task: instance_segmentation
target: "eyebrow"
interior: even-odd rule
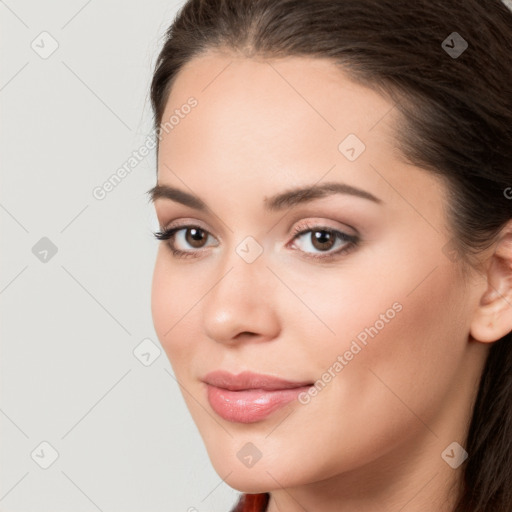
[[[312,201],[316,199],[336,194],[344,194],[358,197],[372,201],[379,204],[383,201],[367,191],[339,182],[328,182],[322,184],[296,188],[280,193],[270,197],[265,197],[264,202],[265,209],[272,211],[278,211]],[[205,202],[198,197],[183,190],[166,185],[158,184],[147,191],[152,202],[158,199],[163,198],[171,200],[201,211],[207,211],[208,207]]]

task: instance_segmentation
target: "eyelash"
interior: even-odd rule
[[[343,247],[333,252],[321,254],[317,254],[305,253],[307,258],[326,261],[334,259],[343,255],[354,249],[358,245],[360,240],[358,236],[354,235],[350,235],[341,231],[326,226],[316,225],[309,226],[306,222],[296,226],[293,231],[293,240],[309,232],[326,231],[333,234],[337,238],[347,243]],[[199,229],[208,235],[211,233],[197,225],[188,225],[177,226],[152,233],[157,240],[165,241],[168,240],[174,242],[174,236],[177,232],[185,229],[194,228]],[[179,258],[183,258],[198,257],[198,253],[202,250],[184,251],[175,248],[171,242],[168,246],[172,252],[174,257]]]

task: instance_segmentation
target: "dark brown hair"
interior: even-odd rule
[[[505,223],[512,218],[512,203],[505,192],[512,184],[512,13],[501,0],[329,0],[188,0],[181,9],[165,35],[165,42],[157,60],[151,88],[155,127],[159,127],[170,90],[181,68],[193,58],[211,50],[227,51],[240,56],[275,59],[292,56],[328,58],[338,65],[356,82],[373,89],[391,100],[400,114],[396,130],[397,144],[405,160],[442,177],[449,193],[448,216],[453,235],[452,242],[462,268],[477,267],[478,253],[493,244]],[[481,380],[468,431],[466,450],[470,454],[463,467],[464,472],[455,512],[512,512],[512,338],[510,333],[492,345]],[[469,46],[459,56],[448,50],[455,45],[453,37],[465,40]]]

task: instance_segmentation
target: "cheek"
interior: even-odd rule
[[[347,410],[351,411],[352,421],[362,425],[372,421],[382,436],[387,425],[390,440],[407,424],[413,429],[422,427],[415,414],[425,422],[433,417],[455,382],[466,345],[464,298],[460,282],[448,265],[441,265],[417,288],[410,284],[421,280],[416,278],[422,272],[413,275],[404,273],[387,283],[379,282],[379,292],[367,293],[361,288],[360,302],[338,303],[338,319],[330,316],[337,334],[320,354],[313,352],[309,354],[323,373],[330,367],[336,374],[331,389],[319,393],[324,395],[326,410],[331,410],[334,417],[342,417]],[[338,357],[343,356],[343,363],[333,367]],[[345,293],[344,300],[350,299]]]
[[[283,318],[295,318],[294,333],[301,342],[300,350],[319,384],[323,397],[339,412],[339,403],[351,404],[352,410],[373,411],[377,414],[385,414],[385,406],[397,405],[406,411],[398,396],[431,415],[453,382],[465,349],[467,338],[467,307],[463,284],[455,268],[441,251],[444,240],[425,236],[424,232],[414,246],[399,239],[381,245],[377,251],[367,251],[341,265],[339,273],[315,270],[306,281],[303,273],[296,275],[288,271],[286,282],[310,309],[309,311],[297,301],[283,312]]]
[[[403,310],[390,332],[390,338],[386,340],[389,347],[383,346],[376,350],[376,357],[380,358],[378,364],[386,370],[383,377],[396,384],[397,389],[405,393],[418,403],[425,400],[424,406],[437,400],[447,391],[459,368],[459,364],[463,357],[467,342],[465,300],[462,285],[448,264],[439,267],[419,286],[405,295],[403,301]],[[393,359],[397,368],[394,373],[392,367]]]
[[[172,304],[168,305],[169,295],[169,287],[165,267],[162,262],[162,248],[160,245],[157,255],[153,273],[151,293],[151,306],[152,318],[156,333],[163,346],[166,339],[165,333],[171,326]]]
[[[172,264],[163,244],[158,251],[153,274],[151,293],[151,309],[154,328],[160,342],[173,368],[176,360],[186,353],[185,351],[180,352],[180,347],[186,345],[178,340],[187,339],[186,347],[190,348],[190,343],[194,337],[189,334],[195,332],[192,322],[194,304],[200,299],[199,289],[194,287],[193,278],[186,273],[178,271],[178,266]],[[197,329],[197,323],[195,323],[195,329]]]

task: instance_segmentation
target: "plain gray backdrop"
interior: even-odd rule
[[[53,0],[48,2],[0,0],[2,63],[0,67],[1,153],[0,221],[1,229],[0,299],[1,303],[0,502],[1,512],[220,512],[229,510],[238,495],[214,472],[197,429],[190,416],[166,356],[156,336],[152,322],[150,304],[151,279],[158,242],[151,236],[155,215],[145,193],[156,181],[155,151],[150,151],[117,185],[100,199],[93,194],[142,146],[152,131],[149,89],[151,74],[163,37],[181,2],[162,0],[139,1],[103,0]]]
[[[132,167],[129,173],[100,199],[95,192],[142,147],[152,130],[149,91],[151,74],[165,32],[182,2],[167,0],[58,0],[46,1],[0,0],[2,63],[0,67],[1,151],[0,223],[2,231],[0,275],[0,391],[0,512],[228,512],[238,495],[214,471],[153,328],[150,305],[151,282],[157,244],[150,231],[156,227],[153,209],[145,192],[156,183],[155,150]]]

